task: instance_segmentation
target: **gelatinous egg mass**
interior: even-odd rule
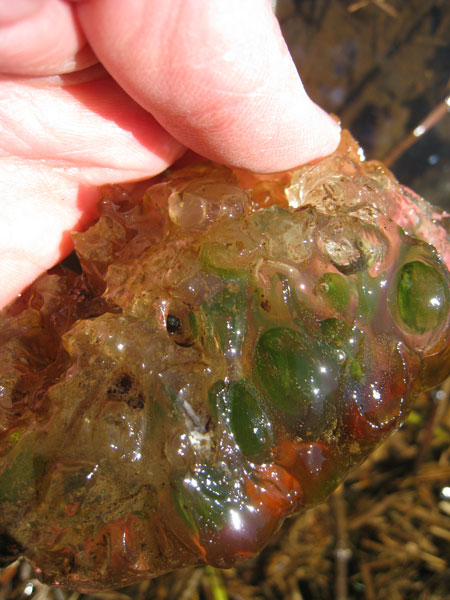
[[[400,185],[380,163],[362,161],[357,144],[344,132],[340,148],[332,156],[289,172],[264,176],[207,163],[193,164],[150,183],[143,195],[120,186],[103,189],[97,222],[84,233],[73,234],[79,268],[62,264],[42,276],[0,315],[0,560],[5,562],[25,553],[45,581],[81,590],[113,588],[188,565],[205,564],[227,567],[260,551],[287,516],[319,503],[404,419],[417,393],[438,384],[450,373],[450,277],[445,263],[450,261],[449,239],[433,208]]]

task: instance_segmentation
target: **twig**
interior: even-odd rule
[[[199,568],[193,570],[189,575],[187,581],[184,582],[184,588],[183,592],[179,594],[180,600],[193,600],[198,597],[198,591],[199,584],[203,576],[204,572],[203,568]]]
[[[365,594],[366,600],[376,600],[376,597],[373,584],[370,566],[366,563],[361,563],[361,575],[365,588]]]
[[[336,524],[336,546],[335,550],[336,566],[335,574],[336,576],[335,584],[336,600],[347,600],[348,578],[348,562],[351,557],[351,551],[349,545],[346,515],[346,509],[344,497],[344,486],[340,486],[333,495],[333,502]]]
[[[212,595],[213,600],[228,600],[228,596],[226,588],[221,573],[216,569],[210,566],[206,566],[205,570]]]
[[[387,156],[383,158],[383,162],[387,167],[391,167],[405,151],[409,149],[413,145],[428,131],[436,125],[443,117],[447,115],[450,110],[450,94],[431,111],[412,131],[389,152]]]
[[[349,5],[347,10],[351,13],[355,12],[371,4],[375,5],[382,10],[391,17],[396,18],[400,15],[397,10],[387,2],[383,0],[360,0]]]
[[[436,392],[431,392],[433,403],[432,411],[424,434],[424,438],[419,448],[415,462],[414,468],[414,472],[418,472],[422,464],[424,458],[433,440],[433,434],[436,426],[440,421],[445,412],[449,397],[450,389],[450,378],[447,379]]]

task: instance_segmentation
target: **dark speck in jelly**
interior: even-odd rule
[[[181,326],[181,322],[180,319],[173,315],[168,314],[166,322],[167,330],[170,334],[177,332],[180,328]]]

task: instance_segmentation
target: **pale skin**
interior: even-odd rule
[[[264,0],[35,0],[0,0],[0,282],[0,306],[4,306],[45,270],[61,260],[71,249],[70,231],[82,228],[94,218],[99,185],[147,178],[162,172],[189,148],[210,159],[262,172],[281,171],[329,154],[339,142],[339,126],[307,97],[270,7]]]

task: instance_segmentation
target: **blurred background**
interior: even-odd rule
[[[439,389],[420,397],[405,426],[356,471],[326,503],[288,521],[259,556],[225,572],[207,567],[186,569],[121,590],[89,595],[47,587],[36,580],[28,563],[22,559],[0,572],[0,600],[166,600],[340,600],[355,599],[378,600],[449,600],[450,591],[450,380]],[[402,182],[432,202],[450,210],[450,118],[448,108],[450,61],[450,3],[446,0],[278,0],[276,9],[285,37],[309,95],[329,112],[335,113],[363,146],[367,158],[383,159]]]

